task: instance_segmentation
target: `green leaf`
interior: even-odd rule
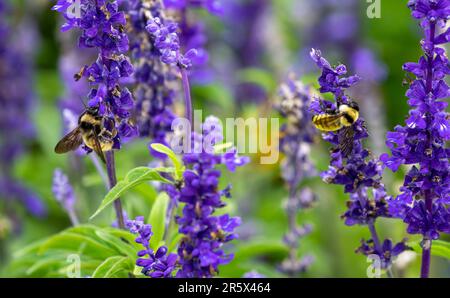
[[[92,276],[94,278],[122,277],[127,277],[128,273],[132,272],[134,268],[134,265],[130,258],[126,257],[118,256],[113,256],[108,258],[97,267]]]
[[[225,152],[225,150],[230,148],[233,147],[233,143],[229,142],[228,143],[224,143],[215,145],[214,147],[214,151],[217,155],[218,154]]]
[[[250,83],[258,85],[264,88],[266,92],[271,93],[275,91],[277,87],[277,83],[272,74],[265,70],[257,68],[248,68],[238,72],[238,76],[242,82],[246,83]]]
[[[121,196],[127,191],[146,181],[158,181],[170,184],[171,182],[160,175],[161,172],[171,172],[171,169],[165,168],[156,168],[140,167],[132,170],[127,174],[125,178],[117,183],[116,186],[111,189],[105,197],[96,211],[90,218],[91,220],[112,203]]]
[[[102,258],[106,255],[114,255],[115,251],[110,248],[106,245],[90,237],[78,234],[67,232],[55,235],[46,241],[39,249],[38,254],[42,254],[50,249],[55,250],[62,250],[82,254],[88,254],[96,258]]]
[[[450,242],[448,242],[440,240],[434,240],[433,242],[432,240],[431,254],[434,256],[442,257],[443,258],[450,259]],[[412,242],[408,243],[408,246],[412,247],[417,253],[419,253],[423,250],[420,244],[420,241],[414,241],[416,242]]]
[[[157,198],[151,210],[150,214],[148,218],[148,222],[152,225],[152,230],[153,234],[151,238],[150,245],[152,249],[156,249],[162,241],[164,236],[165,230],[165,225],[167,213],[168,208],[170,200],[169,196],[163,191]]]
[[[132,258],[136,257],[136,250],[131,243],[135,242],[129,242],[129,240],[125,238],[119,238],[105,231],[101,230],[100,230],[95,233],[100,237],[98,238],[100,238],[112,248],[116,250],[121,254],[129,257]]]
[[[152,144],[151,145],[152,149],[160,153],[166,154],[172,162],[175,168],[175,177],[176,181],[181,180],[185,167],[184,167],[182,162],[172,150],[166,146],[162,144],[156,143]]]
[[[185,235],[178,233],[175,236],[174,235],[170,241],[169,240],[167,245],[169,253],[170,252],[175,252],[177,247],[181,241],[185,236]]]
[[[78,254],[82,261],[80,265],[82,272],[82,276],[88,275],[92,275],[95,270],[101,270],[98,267],[108,259],[112,257],[117,257],[118,262],[110,265],[107,269],[103,268],[102,277],[127,277],[133,270],[137,253],[141,248],[139,244],[135,243],[135,236],[127,231],[116,229],[110,227],[102,228],[90,225],[80,225],[66,230],[30,245],[14,254],[14,259],[9,267],[13,276],[24,277],[65,277],[67,274],[67,269],[72,265],[68,263],[68,256],[74,254]]]

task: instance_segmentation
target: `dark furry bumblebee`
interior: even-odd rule
[[[80,116],[78,120],[78,126],[59,141],[55,148],[55,153],[62,154],[75,150],[84,143],[87,147],[91,149],[105,162],[104,152],[112,150],[114,143],[113,139],[117,136],[117,131],[112,123],[107,127],[112,126],[112,132],[105,127],[108,121],[112,122],[112,120],[99,115],[98,108],[87,108]]]

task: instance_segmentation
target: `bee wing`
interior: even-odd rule
[[[353,126],[349,126],[341,129],[338,136],[339,140],[339,149],[344,157],[348,157],[351,153],[353,151],[353,147],[355,131],[354,132]]]
[[[101,144],[98,138],[98,134],[96,132],[94,128],[94,138],[93,149],[95,152],[106,165],[106,161],[105,156],[102,149]]]
[[[55,153],[60,154],[66,153],[70,151],[76,150],[82,143],[83,142],[80,129],[77,127],[62,138],[55,147],[55,150],[54,148]]]

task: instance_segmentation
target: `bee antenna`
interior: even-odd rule
[[[85,109],[87,109],[87,105],[86,104],[81,97],[78,97],[84,108]]]

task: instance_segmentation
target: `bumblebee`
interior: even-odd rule
[[[322,131],[329,132],[337,132],[339,140],[339,148],[342,154],[346,157],[352,152],[353,148],[353,139],[355,131],[353,125],[359,118],[359,105],[355,102],[351,102],[347,104],[340,104],[336,110],[328,110],[325,114],[313,115],[312,121],[316,128]]]
[[[80,116],[78,120],[78,126],[62,138],[55,147],[55,153],[62,154],[75,150],[84,143],[87,147],[91,149],[105,162],[104,152],[112,150],[114,143],[113,139],[117,136],[117,131],[112,120],[99,115],[98,108],[87,108]]]

